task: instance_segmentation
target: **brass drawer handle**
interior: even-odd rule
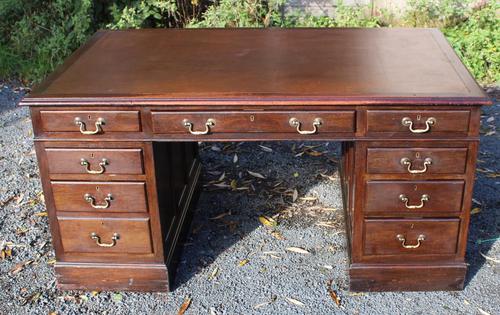
[[[102,132],[102,125],[106,124],[105,123],[105,120],[102,118],[98,118],[95,123],[95,130],[93,131],[87,131],[85,121],[84,123],[80,117],[76,117],[74,120],[75,123],[78,127],[79,125],[80,132],[85,135],[94,135],[99,133]]]
[[[109,164],[108,160],[104,158],[101,161],[98,165],[100,166],[99,170],[91,170],[90,165],[90,163],[84,158],[83,157],[80,161],[80,165],[84,166],[87,173],[90,174],[102,174],[106,171],[105,166]]]
[[[216,123],[214,119],[210,118],[206,121],[205,126],[205,130],[203,131],[194,131],[193,128],[193,123],[188,120],[189,119],[184,119],[182,122],[183,126],[187,128],[190,133],[194,135],[205,135],[209,133],[210,132],[210,128],[215,126]]]
[[[91,239],[95,240],[97,245],[101,247],[112,247],[116,245],[117,241],[120,237],[118,233],[114,233],[111,239],[112,240],[111,243],[101,243],[101,239],[100,237],[97,233],[93,232],[90,235]]]
[[[429,200],[430,198],[430,196],[426,194],[421,195],[420,204],[416,205],[409,205],[409,199],[406,195],[402,194],[399,195],[399,200],[403,202],[404,202],[406,208],[411,209],[419,209],[423,207],[425,202]]]
[[[295,127],[298,133],[304,135],[309,135],[317,133],[318,129],[318,127],[322,124],[322,120],[319,118],[315,118],[313,122],[313,130],[308,131],[302,130],[300,129],[301,125],[301,122],[296,118],[292,117],[289,121],[290,126]]]
[[[425,173],[429,167],[427,166],[432,164],[432,159],[430,158],[425,158],[424,160],[423,167],[424,165],[423,169],[417,170],[411,169],[412,165],[412,161],[409,158],[405,157],[401,159],[400,162],[403,166],[407,166],[407,171],[412,174],[416,174]]]
[[[93,208],[98,209],[105,209],[110,207],[111,202],[113,199],[113,198],[112,194],[108,194],[106,198],[104,200],[104,204],[96,204],[95,202],[95,198],[91,195],[87,193],[87,194],[84,195],[84,198]]]
[[[417,243],[413,245],[410,245],[406,244],[406,239],[402,234],[398,234],[396,237],[397,240],[401,242],[402,247],[406,249],[414,249],[420,247],[422,241],[424,241],[426,237],[422,234],[417,237]]]
[[[429,117],[425,122],[426,128],[424,129],[413,129],[413,121],[408,117],[404,117],[401,121],[402,125],[408,127],[411,132],[416,134],[425,133],[429,131],[430,131],[431,127],[432,126],[436,123],[436,119],[433,117]]]

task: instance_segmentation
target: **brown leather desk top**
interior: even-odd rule
[[[177,105],[242,104],[246,105],[287,103],[287,105],[330,104],[489,104],[489,100],[459,60],[441,33],[433,29],[199,29],[149,29],[121,31],[100,31],[47,80],[22,101],[24,105],[48,104],[82,104],[93,105],[97,102],[120,105],[133,104]]]

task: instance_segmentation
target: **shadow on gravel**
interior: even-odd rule
[[[325,183],[332,176],[337,177],[340,143],[314,142],[305,143],[299,142],[245,142],[243,143],[204,143],[200,145],[200,156],[203,166],[203,189],[192,220],[183,248],[173,284],[174,290],[190,280],[195,275],[211,265],[220,254],[244,239],[260,225],[259,216],[274,218],[281,224],[290,224],[304,226],[315,224],[319,218],[293,212],[301,211],[294,201],[305,196],[321,195],[315,203],[318,207],[329,207],[333,204],[338,204],[341,199],[340,190],[333,194],[317,186],[322,182],[324,186],[332,186]],[[248,253],[256,249],[249,246]],[[273,236],[279,238],[279,233]]]

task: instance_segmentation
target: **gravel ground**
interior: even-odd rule
[[[466,289],[459,292],[351,293],[348,289],[346,244],[338,176],[338,143],[309,143],[289,142],[201,144],[201,155],[204,166],[204,188],[177,271],[176,288],[172,293],[79,292],[62,292],[55,289],[53,267],[54,259],[32,139],[31,122],[26,108],[14,107],[26,91],[17,86],[0,82],[0,242],[5,258],[0,260],[0,314],[176,314],[187,297],[192,298],[187,314],[500,314],[499,275],[500,240],[482,241],[498,237],[500,224],[499,171],[497,161],[500,156],[500,148],[497,129],[500,119],[499,103],[484,109],[482,120],[482,138],[474,196],[475,213],[472,217],[467,256],[470,267]],[[342,300],[339,308],[328,294],[327,285],[331,280],[333,289]],[[217,187],[212,183],[222,177],[226,184],[235,183],[238,191]],[[278,223],[275,228],[259,223],[259,215],[274,218]],[[286,250],[289,246],[303,248],[310,253],[298,253]]]

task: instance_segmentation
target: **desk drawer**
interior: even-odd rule
[[[146,190],[145,183],[141,182],[76,182],[52,181],[52,188],[54,197],[55,207],[57,211],[72,211],[95,212],[147,212]]]
[[[368,181],[366,185],[365,210],[366,214],[379,213],[390,215],[396,212],[411,213],[422,213],[443,212],[459,214],[461,209],[464,186],[464,181]]]
[[[446,132],[447,133],[467,133],[469,127],[470,111],[466,110],[456,111],[433,110],[411,111],[404,110],[400,111],[392,110],[367,110],[367,132],[382,132],[399,133],[407,135],[420,135]]]
[[[153,251],[149,218],[116,218],[58,217],[61,238],[64,252],[71,253],[100,253],[105,254],[109,253],[130,254],[151,254]]]
[[[72,132],[89,136],[103,134],[107,132],[137,132],[141,131],[139,111],[63,111],[46,111],[42,110],[40,113],[41,127],[44,132]]]
[[[467,148],[367,148],[367,172],[373,174],[389,173],[422,175],[427,174],[464,174],[466,166],[467,156]]]
[[[413,220],[391,219],[370,219],[365,221],[364,232],[364,243],[363,250],[365,255],[452,255],[456,253],[457,247],[459,228],[459,219],[417,219]]]
[[[91,174],[96,176],[101,174],[108,175],[126,174],[135,175],[144,173],[143,164],[143,158],[142,149],[80,149],[76,148],[72,149],[64,148],[46,148],[45,152],[47,156],[48,169],[50,174]]]
[[[191,112],[152,112],[152,120],[153,132],[159,134],[173,133],[174,134],[189,134],[191,129],[192,133],[216,134],[219,133],[256,133],[260,132],[267,133],[299,133],[297,127],[302,132],[309,132],[309,134],[335,132],[355,132],[355,111],[316,111],[314,112],[221,112],[216,113],[212,112],[197,113]]]

